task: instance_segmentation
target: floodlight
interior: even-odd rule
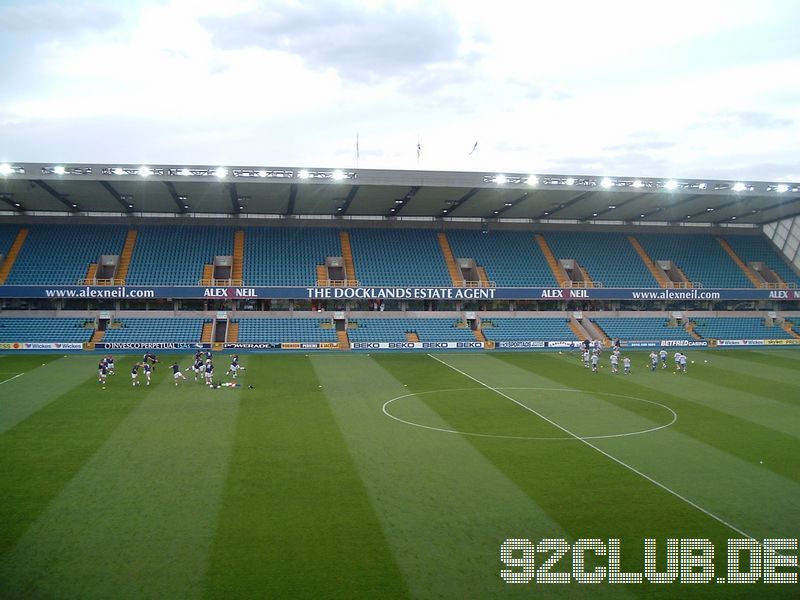
[[[737,216],[733,216],[732,215],[731,220],[736,220],[737,218]]]
[[[645,214],[640,214],[640,218],[645,218]]]
[[[746,185],[744,183],[740,182],[736,182],[732,187],[733,191],[738,192],[744,191],[746,189]]]
[[[223,167],[219,167],[213,172],[216,177],[221,179],[226,177],[228,174],[228,170]]]
[[[597,217],[598,215],[598,213],[594,212],[596,213],[592,213],[593,218],[594,217]]]
[[[0,175],[10,175],[13,171],[12,166],[6,163],[2,163],[4,164],[0,164]]]
[[[613,183],[611,179],[606,177],[602,179],[600,185],[604,188],[609,188],[613,186]]]
[[[179,171],[179,175],[182,176],[187,177],[191,175],[191,172],[188,168],[184,168]]]
[[[638,180],[634,180],[632,187],[636,188],[640,188],[644,186],[643,185],[642,181],[637,179]]]
[[[527,183],[532,186],[537,185],[539,182],[539,178],[535,175],[529,175],[527,179]]]
[[[305,169],[301,169],[298,174],[298,178],[303,179],[307,179],[311,176],[310,175],[309,171]]]
[[[125,172],[122,168],[116,167],[118,168],[113,169],[113,173],[116,175],[121,175],[125,174]]]
[[[575,183],[575,179],[572,177],[568,177],[565,181],[566,185],[572,185]]]
[[[143,177],[147,177],[151,175],[152,175],[152,171],[149,167],[145,166],[141,166],[140,168],[139,166],[138,174]]]
[[[509,207],[513,206],[513,203],[511,202],[507,202],[503,204],[505,205],[503,206]]]
[[[779,193],[784,193],[788,191],[789,187],[787,184],[778,184],[776,187],[776,191]]]
[[[507,182],[507,178],[504,174],[499,174],[495,176],[494,181],[497,184],[501,185],[506,183]]]
[[[344,179],[345,175],[342,171],[337,169],[332,172],[331,177],[332,179],[336,181],[340,181]]]
[[[616,208],[616,206],[614,205],[610,205],[609,204],[608,209],[612,210]]]
[[[668,190],[673,190],[677,189],[678,185],[678,182],[674,180],[669,180],[664,184],[664,188]]]
[[[264,170],[259,170],[258,172],[258,176],[262,178],[264,178],[267,176],[267,172]]]
[[[59,165],[60,166],[55,166],[53,170],[55,174],[60,175],[64,175],[66,171],[64,167]]]

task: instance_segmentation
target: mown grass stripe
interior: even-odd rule
[[[120,424],[141,401],[142,396],[108,390],[108,395],[97,394],[95,375],[83,376],[82,384],[70,386],[71,381],[60,378],[63,374],[59,368],[49,372],[45,370],[37,375],[37,385],[16,392],[23,397],[33,398],[40,388],[47,392],[60,384],[63,393],[0,436],[0,538],[0,556],[6,555],[30,525],[39,518],[48,505],[92,456],[109,438]],[[5,585],[0,577],[0,586]]]
[[[389,372],[383,367],[384,356],[361,357],[314,356],[312,360],[367,491],[413,598],[503,597],[515,593],[529,594],[531,590],[513,589],[500,579],[499,547],[505,538],[537,535],[563,537],[565,532],[503,473],[461,437],[413,428],[391,420],[381,412],[381,406],[388,399],[415,391],[416,363],[413,357],[404,356],[409,371]],[[464,387],[459,377],[443,376],[436,381],[436,389]],[[429,408],[426,416],[434,424],[444,424]],[[425,409],[421,399],[410,398],[403,402],[419,403],[419,409]]]
[[[13,368],[17,376],[4,380],[0,403],[0,434],[4,433],[48,404],[63,395],[65,391],[81,384],[89,379],[96,371],[97,357],[77,356],[62,357],[53,355],[46,356],[11,356],[3,366]]]
[[[81,468],[2,561],[0,569],[13,594],[54,597],[198,597],[225,476],[237,406],[235,390],[211,390],[191,381],[175,388],[171,372],[166,364],[157,366],[151,386],[131,387],[129,378],[113,382],[122,394],[141,399],[108,439]],[[80,430],[80,424],[73,420],[72,426]]]
[[[280,598],[307,598],[405,597],[406,588],[330,408],[318,380],[307,358],[300,356],[250,356],[244,381],[255,386],[253,390],[244,390],[236,425],[234,446],[205,585],[205,595],[214,598],[249,597]]]

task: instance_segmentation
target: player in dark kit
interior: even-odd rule
[[[173,372],[173,376],[176,387],[179,383],[179,379],[186,379],[181,371],[179,366],[177,362],[174,362],[171,366]]]
[[[108,373],[108,369],[106,360],[104,359],[99,362],[98,367],[98,381],[104,385],[105,385],[106,381],[106,377]]]
[[[138,377],[138,372],[141,365],[137,361],[133,366],[131,370],[132,386],[136,386],[140,384]]]

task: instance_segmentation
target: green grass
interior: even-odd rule
[[[500,546],[506,538],[621,539],[623,571],[643,571],[643,538],[656,538],[662,555],[668,538],[707,538],[715,544],[717,575],[725,575],[725,542],[744,533],[757,538],[800,538],[800,352],[791,350],[691,351],[688,373],[650,372],[645,353],[633,353],[633,375],[611,375],[606,356],[599,374],[583,369],[576,353],[437,354],[376,354],[244,355],[243,387],[212,390],[190,379],[175,387],[167,364],[175,357],[188,367],[189,357],[163,356],[151,386],[131,387],[129,369],[135,357],[117,356],[117,372],[103,390],[96,380],[97,356],[0,355],[0,597],[66,598],[338,598],[721,597],[798,597],[798,585],[578,585],[505,584],[501,578]],[[227,357],[219,356],[216,372],[225,373]],[[569,557],[553,570],[570,571]],[[589,565],[608,564],[589,555]]]

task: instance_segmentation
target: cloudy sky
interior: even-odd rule
[[[94,162],[344,167],[550,173],[800,181],[800,2],[793,0],[552,1],[460,0],[167,0],[147,2],[0,0],[0,161],[77,163]]]

